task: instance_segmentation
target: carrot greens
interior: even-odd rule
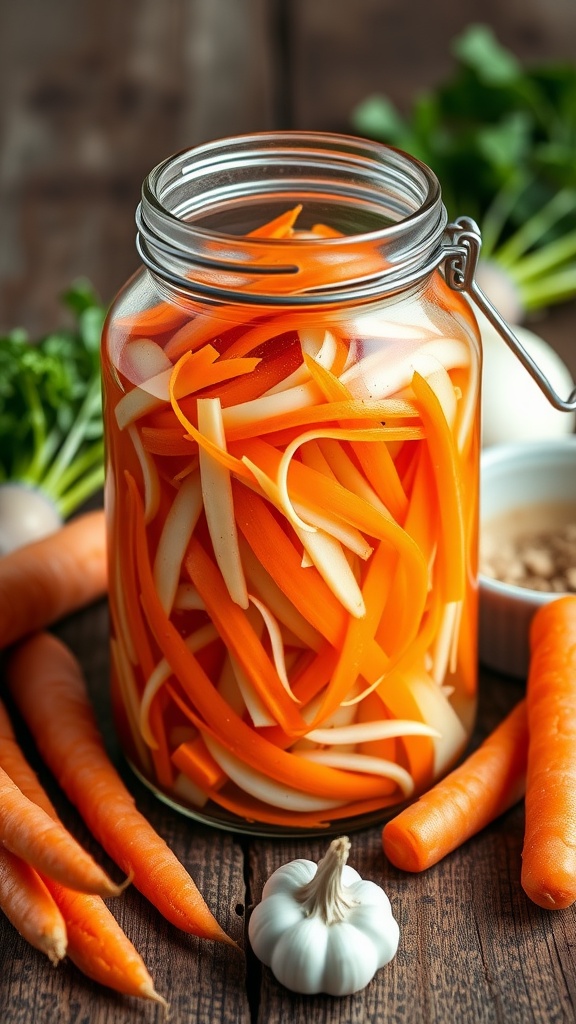
[[[475,218],[482,230],[483,248],[478,277],[486,289],[499,287],[497,305],[504,285],[519,305],[516,316],[502,308],[507,319],[518,320],[523,312],[543,308],[576,295],[576,176],[573,157],[576,140],[576,66],[559,62],[524,67],[514,54],[501,45],[488,26],[473,23],[451,45],[456,67],[442,82],[416,96],[408,116],[403,116],[386,95],[375,94],[364,99],[351,114],[353,126],[361,133],[404,149],[428,164],[438,176],[451,219],[464,213]]]
[[[53,530],[103,485],[103,438],[100,371],[100,339],[105,312],[90,286],[84,282],[76,282],[63,297],[63,303],[73,318],[73,326],[56,330],[37,340],[31,340],[23,329],[14,329],[0,338],[0,485],[9,485],[10,495],[2,494],[0,509],[21,519],[28,514],[26,503],[13,510],[13,488],[23,484],[29,494],[40,494],[48,511],[36,513],[41,518],[39,536],[47,517]],[[0,552],[13,548],[9,523],[0,522]],[[25,534],[18,538],[18,544],[29,539]]]

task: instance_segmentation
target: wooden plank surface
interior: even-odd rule
[[[157,161],[178,149],[218,135],[276,127],[347,129],[350,109],[367,93],[383,87],[399,104],[408,104],[415,90],[438,79],[448,69],[447,41],[469,21],[487,17],[516,52],[528,58],[574,56],[576,10],[571,0],[515,0],[511,4],[441,3],[416,9],[379,0],[164,0],[82,0],[22,0],[0,6],[0,330],[21,324],[34,335],[53,327],[63,319],[57,296],[77,275],[89,276],[107,302],[136,266],[133,216],[143,176]],[[244,932],[249,913],[272,869],[296,855],[319,859],[326,840],[257,841],[201,827],[156,801],[125,769],[112,728],[108,695],[107,610],[103,603],[63,624],[59,630],[81,659],[112,757],[123,771],[139,805],[193,873],[210,906],[244,951],[238,954],[174,933],[133,889],[114,904],[114,911],[144,956],[159,989],[172,1000],[171,1020],[181,1024],[308,1022],[347,1024],[387,1020],[395,1024],[567,1024],[576,1018],[576,917],[572,910],[549,915],[528,903],[519,886],[523,814],[520,806],[437,867],[419,877],[403,876],[384,861],[378,827],[354,833],[351,863],[365,876],[385,885],[402,930],[398,956],[362,994],[342,1000],[297,997],[282,989],[251,955]],[[162,1010],[101,990],[67,963],[54,970],[0,919],[0,1024],[125,1024],[162,1021]],[[522,686],[483,672],[476,742],[521,694]],[[573,304],[556,311],[540,327],[576,373],[575,310]],[[99,857],[103,856],[66,800],[53,791],[58,808],[79,838]]]

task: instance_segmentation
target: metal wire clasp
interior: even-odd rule
[[[454,222],[447,225],[445,231],[448,242],[445,252],[444,263],[444,272],[447,283],[454,290],[467,293],[512,350],[554,407],[559,410],[568,412],[576,409],[576,387],[565,401],[560,397],[548,379],[526,350],[507,323],[499,313],[476,282],[475,275],[481,249],[481,232],[474,220],[468,217],[460,217]]]

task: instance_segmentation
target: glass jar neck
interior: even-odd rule
[[[176,154],[154,168],[145,180],[137,213],[138,249],[145,266],[167,287],[186,297],[267,305],[308,306],[363,301],[404,291],[429,275],[443,257],[442,239],[447,220],[438,180],[429,167],[399,150],[366,140],[335,134],[289,132],[257,134],[222,140]],[[289,209],[299,211],[293,233],[283,238],[262,237],[253,232]],[[317,234],[317,225],[328,225],[329,236]]]

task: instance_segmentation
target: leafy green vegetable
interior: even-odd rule
[[[386,96],[369,96],[352,113],[353,127],[364,135],[398,146],[428,164],[439,177],[450,219],[466,213],[480,224],[483,238],[483,258],[505,269],[518,289],[525,309],[538,308],[576,296],[576,65],[557,62],[527,69],[497,41],[491,29],[482,24],[471,25],[451,46],[457,64],[450,78],[416,97],[408,117],[403,117]]]
[[[81,504],[95,493],[103,484],[103,438],[100,365],[100,338],[105,312],[88,283],[80,281],[75,283],[63,297],[64,303],[74,316],[75,323],[73,329],[56,331],[33,343],[22,329],[15,329],[0,339],[0,482],[22,482],[38,489],[52,499],[62,518],[66,518]]]

